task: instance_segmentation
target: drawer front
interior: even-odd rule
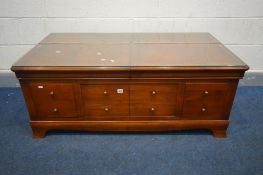
[[[177,92],[177,85],[164,85],[152,84],[150,85],[131,85],[130,88],[131,95],[130,93],[131,105],[130,110],[131,116],[171,116],[175,115],[176,106]]]
[[[185,87],[184,101],[183,106],[183,116],[188,117],[194,119],[194,118],[199,119],[220,119],[223,115],[225,104],[227,101],[228,90],[230,85],[227,83],[187,83]]]
[[[30,87],[31,94],[37,114],[38,116],[43,117],[75,117],[77,116],[77,112],[76,101],[74,95],[74,91],[73,84],[69,83],[30,83],[29,87]]]
[[[81,88],[82,98],[83,102],[84,114],[86,116],[109,116],[113,117],[122,116],[129,116],[129,86],[127,85],[82,85]]]
[[[140,103],[138,104],[132,104],[130,109],[131,113],[131,116],[174,116],[175,114],[175,106],[172,104],[166,104],[148,103]]]
[[[75,117],[77,116],[77,112],[76,105],[71,101],[53,101],[46,104],[42,104],[37,106],[37,109],[40,116],[58,117]]]
[[[84,104],[84,108],[85,116],[103,116],[118,117],[129,116],[129,104],[127,103],[114,103],[110,102],[106,103],[101,103],[91,102],[85,101]]]
[[[69,83],[31,83],[30,86],[31,91],[35,99],[46,100],[50,101],[59,100],[73,100],[74,102],[74,96],[73,85]]]
[[[82,94],[82,98],[83,100],[92,101],[107,102],[107,103],[111,101],[115,103],[118,102],[124,101],[128,101],[129,99],[129,89],[128,85],[82,85],[81,88]]]

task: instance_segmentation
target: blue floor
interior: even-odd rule
[[[189,131],[185,132],[161,134],[156,133],[148,134],[107,134],[70,132],[58,133],[50,133],[45,139],[35,140],[31,138],[31,130],[28,123],[28,115],[21,92],[20,88],[0,88],[0,95],[0,174],[25,175],[68,175],[91,174],[122,175],[131,174],[154,175],[152,174],[173,175],[178,174],[185,175],[263,175],[263,87],[242,87],[238,89],[231,115],[231,122],[228,132],[228,138],[224,139],[214,139],[209,132],[202,131],[196,132]]]

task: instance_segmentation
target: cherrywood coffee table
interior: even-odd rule
[[[30,116],[30,124],[32,128],[34,138],[43,138],[48,130],[116,131],[169,131],[189,129],[210,129],[215,137],[226,137],[226,133],[229,123],[229,116],[239,79],[243,77],[245,71],[248,70],[248,66],[211,35],[207,33],[104,33],[70,33],[59,33],[49,35],[18,61],[11,68],[19,79]]]

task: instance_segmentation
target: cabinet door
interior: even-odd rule
[[[82,85],[81,88],[83,104],[84,111],[84,115],[90,117],[95,116],[105,116],[116,117],[129,116],[129,86],[127,85],[110,85],[106,84],[108,85]]]
[[[226,111],[229,111],[229,107],[231,108],[229,101],[231,101],[234,93],[233,90],[234,90],[229,83],[212,83],[206,82],[208,83],[186,83],[185,88],[183,107],[182,115],[186,118],[197,119],[224,119],[226,116]]]
[[[155,84],[145,84],[141,85],[130,85],[130,110],[131,116],[149,116],[147,117],[154,116],[174,116],[176,112],[177,89],[177,85]]]
[[[76,117],[77,115],[77,110],[76,101],[74,95],[74,91],[73,84],[69,83],[53,83],[39,82],[37,83],[30,83],[29,86],[32,98],[37,114],[38,117]]]

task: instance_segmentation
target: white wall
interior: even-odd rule
[[[51,32],[210,32],[241,58],[250,66],[252,70],[263,70],[263,0],[0,0],[0,70],[4,70],[9,69],[12,63],[24,54],[44,37]]]

